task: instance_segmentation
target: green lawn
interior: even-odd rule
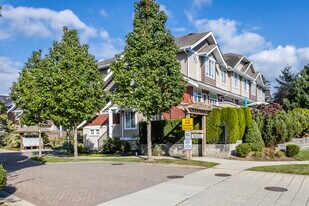
[[[304,150],[300,151],[301,152],[294,157],[296,160],[303,161],[309,161],[309,149]]]
[[[47,156],[40,158],[36,156],[34,156],[30,159],[37,161],[43,162],[44,163],[49,162],[47,163],[66,162],[70,162],[91,161],[101,161],[122,162],[134,162],[149,163],[170,164],[186,165],[203,167],[206,168],[214,167],[215,166],[219,163],[200,161],[190,160],[190,161],[179,159],[156,159],[152,161],[146,161],[145,159],[141,158],[136,158],[132,157],[132,158],[128,157],[102,158],[98,159],[98,158],[85,159],[81,158],[80,159],[76,161],[72,158],[61,157]]]
[[[271,172],[280,173],[286,173],[304,175],[309,175],[309,164],[292,164],[290,165],[281,165],[265,166],[253,167],[248,169],[248,170],[255,171]]]

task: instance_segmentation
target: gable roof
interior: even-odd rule
[[[229,66],[233,68],[235,67],[242,58],[244,56],[237,54],[232,53],[228,53],[223,55],[225,59],[225,61],[227,64]]]
[[[116,61],[116,59],[114,56],[113,58],[105,60],[100,60],[97,62],[98,68],[106,67],[110,65],[112,62]]]
[[[182,36],[175,38],[175,43],[176,43],[178,47],[182,48],[183,47],[188,47],[194,45],[196,43],[208,34],[211,32],[204,32],[202,33],[191,33],[187,35]]]

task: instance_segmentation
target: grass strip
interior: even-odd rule
[[[294,158],[297,160],[302,161],[309,161],[309,149],[305,149],[307,150],[303,150],[298,153]]]
[[[173,159],[156,159],[152,161],[148,161],[142,158],[128,158],[130,157],[123,158],[119,157],[111,158],[102,158],[98,159],[92,158],[86,159],[80,158],[79,160],[75,160],[72,158],[59,157],[49,156],[44,156],[40,158],[36,156],[34,156],[30,159],[44,163],[49,162],[47,163],[67,162],[74,162],[95,161],[101,161],[122,162],[133,162],[150,163],[157,164],[155,163],[164,164],[173,164],[180,165],[197,166],[207,168],[213,167],[217,165],[218,165],[218,163],[202,161],[191,160]]]
[[[278,173],[285,173],[294,174],[305,175],[309,175],[309,164],[293,164],[289,165],[281,165],[265,166],[261,166],[249,168],[248,170],[253,171],[271,172]]]

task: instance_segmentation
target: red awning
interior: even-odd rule
[[[99,115],[98,115],[95,117],[90,121],[88,123],[86,126],[101,126],[103,124],[107,124],[108,120],[108,114],[101,114]]]

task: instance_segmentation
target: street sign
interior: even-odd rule
[[[193,130],[193,118],[183,118],[182,121],[182,130]]]
[[[189,140],[185,139],[184,142],[184,150],[192,150],[192,140],[191,139]]]
[[[203,134],[192,134],[192,138],[199,139],[203,139]]]
[[[185,131],[185,139],[190,140],[191,138],[191,132],[189,131]]]

